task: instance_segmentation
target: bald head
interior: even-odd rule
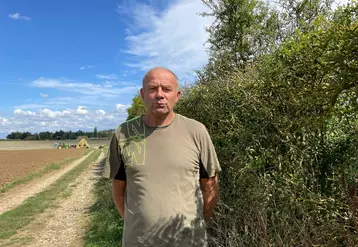
[[[161,119],[173,113],[173,110],[181,95],[181,91],[179,89],[178,77],[171,71],[169,69],[161,67],[157,67],[148,71],[143,78],[142,85],[140,92],[146,108],[146,114],[150,115],[154,118]]]
[[[178,91],[179,89],[179,80],[175,73],[168,69],[164,67],[155,67],[151,69],[150,69],[144,76],[142,80],[142,85],[143,89],[145,88],[145,84],[147,83],[149,78],[153,75],[159,73],[163,73],[170,74],[173,78],[173,80],[175,80],[177,88]]]

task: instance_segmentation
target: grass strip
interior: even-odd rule
[[[0,188],[0,193],[4,193],[8,191],[17,185],[24,184],[36,178],[39,178],[51,171],[55,170],[59,170],[63,165],[66,165],[70,163],[80,157],[74,157],[72,158],[67,158],[62,161],[58,162],[52,163],[41,169],[32,173],[31,173],[25,177],[21,178],[10,183],[6,184]]]
[[[101,152],[100,150],[96,150],[91,154],[83,161],[77,166],[65,174],[61,177],[55,182],[46,189],[39,193],[29,198],[24,202],[16,208],[15,208],[0,215],[0,239],[6,239],[10,237],[15,234],[17,230],[27,225],[35,218],[37,214],[42,212],[46,209],[52,206],[56,203],[56,199],[60,198],[61,196],[65,196],[70,183],[74,181],[88,166],[98,158]]]
[[[91,222],[88,230],[85,237],[85,247],[114,247],[121,246],[121,242],[123,229],[123,221],[118,212],[112,198],[112,194],[111,179],[108,178],[102,175],[96,183],[94,189],[95,202],[90,209],[90,216]],[[99,164],[105,169],[105,164]],[[105,149],[105,153],[109,150]]]

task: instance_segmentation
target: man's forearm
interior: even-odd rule
[[[113,180],[112,185],[112,196],[117,209],[119,212],[122,218],[125,219],[124,214],[124,208],[125,210],[124,201],[125,195],[126,183],[125,181],[117,180]]]
[[[215,208],[219,200],[219,197],[217,193],[206,193],[204,190],[203,192],[203,196],[204,206],[203,210],[204,216],[205,221],[208,221],[212,215]]]
[[[120,214],[123,219],[124,219],[124,198],[123,196],[115,195],[113,197],[116,207]]]
[[[219,187],[218,176],[214,176],[216,177],[201,179],[200,185],[201,184],[202,195],[203,195],[204,206],[203,210],[204,216],[205,221],[208,221],[212,215],[215,207],[217,204],[219,200]]]

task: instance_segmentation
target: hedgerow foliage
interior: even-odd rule
[[[204,1],[211,9],[216,21],[210,29],[212,49],[208,65],[198,73],[198,80],[194,85],[183,88],[183,96],[176,108],[177,112],[204,123],[212,136],[223,170],[220,176],[221,200],[213,219],[209,224],[210,242],[211,246],[358,246],[358,200],[356,191],[358,170],[358,128],[357,121],[358,87],[358,37],[357,2],[332,12],[328,3],[321,1],[283,1],[281,11],[270,8],[261,1],[223,0],[218,1]]]
[[[223,170],[220,176],[221,200],[208,226],[210,246],[358,246],[358,199],[357,195],[358,161],[358,126],[357,118],[358,96],[358,37],[357,2],[353,1],[348,5],[332,10],[330,0],[281,0],[273,7],[260,0],[202,0],[209,8],[211,12],[202,14],[214,16],[215,21],[208,30],[210,37],[209,63],[201,70],[197,71],[197,82],[182,89],[183,95],[176,107],[176,112],[195,119],[206,125],[213,139]],[[130,117],[144,113],[143,104],[137,94],[129,112]]]

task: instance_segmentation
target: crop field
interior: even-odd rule
[[[24,177],[31,173],[38,171],[48,165],[54,163],[63,161],[67,158],[78,158],[84,154],[85,150],[83,149],[77,149],[59,150],[53,149],[45,150],[38,149],[34,150],[0,150],[0,188],[4,185],[13,181]]]

